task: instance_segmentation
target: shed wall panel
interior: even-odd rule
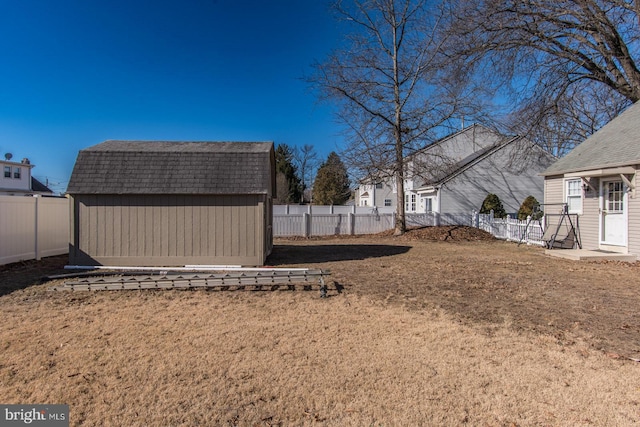
[[[271,243],[260,240],[266,235],[260,230],[266,222],[263,199],[264,195],[212,196],[168,195],[146,195],[142,196],[120,195],[97,196],[89,195],[75,195],[74,200],[78,218],[72,238],[72,245],[78,246],[70,253],[71,263],[79,264],[155,265],[218,264],[262,265],[266,256],[264,248],[270,247]]]

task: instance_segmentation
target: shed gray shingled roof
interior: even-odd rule
[[[181,142],[159,141],[107,141],[80,151],[71,176],[67,191],[71,194],[264,194],[271,193],[272,185],[272,168],[273,142]]]
[[[612,167],[616,167],[640,164],[640,102],[630,107],[576,147],[564,157],[560,159],[543,172],[543,176],[553,175]]]

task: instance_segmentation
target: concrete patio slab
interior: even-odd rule
[[[600,250],[572,249],[547,249],[544,254],[556,257],[574,260],[584,261],[588,261],[611,260],[629,262],[634,262],[638,260],[638,256],[635,254],[624,254],[615,252]]]

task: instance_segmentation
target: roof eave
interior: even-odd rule
[[[578,174],[582,172],[601,170],[613,169],[615,168],[632,167],[640,164],[640,159],[636,159],[636,160],[614,163],[591,165],[583,167],[577,168],[573,168],[554,170],[551,171],[547,170],[540,173],[540,175],[545,177],[552,176],[571,174]]]

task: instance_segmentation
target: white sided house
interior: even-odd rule
[[[539,174],[554,161],[553,157],[522,137],[508,137],[481,125],[475,124],[442,139],[408,157],[407,161],[404,188],[405,213],[418,213],[455,214],[479,210],[485,197],[490,193],[498,195],[508,213],[516,213],[525,198],[531,195],[542,201],[543,193],[543,179]],[[356,191],[357,206],[396,206],[397,189],[393,178],[386,181],[373,183],[365,181]]]
[[[617,252],[627,254],[640,254],[640,200],[637,189],[637,172],[640,167],[640,102],[629,108],[544,171],[544,200],[546,204],[565,204],[569,213],[577,215],[578,221],[577,229],[583,249]]]
[[[20,162],[11,161],[11,154],[6,154],[4,159],[0,161],[1,174],[0,175],[0,195],[11,196],[53,195],[51,190],[34,178],[31,174],[31,169],[36,166],[30,163],[29,159],[25,158]]]

